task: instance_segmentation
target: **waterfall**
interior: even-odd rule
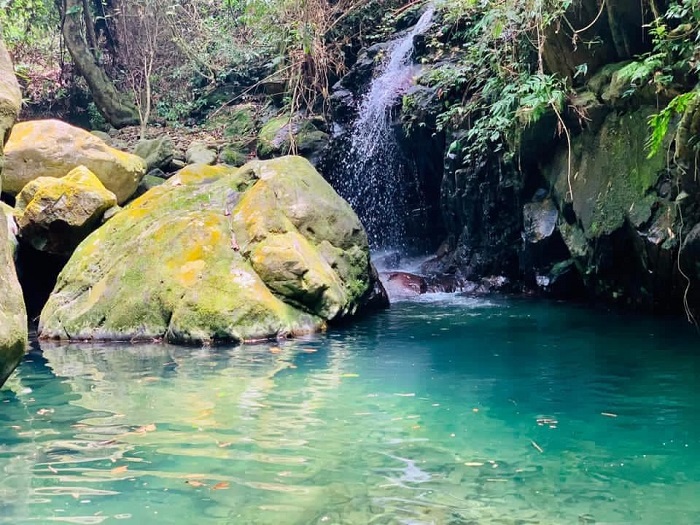
[[[337,190],[355,209],[367,230],[371,246],[375,249],[382,248],[406,248],[406,220],[411,210],[407,209],[407,198],[410,168],[401,159],[398,142],[392,124],[392,110],[399,98],[412,84],[417,68],[412,62],[413,38],[425,32],[431,26],[434,9],[430,6],[411,30],[403,36],[389,43],[386,59],[378,75],[371,83],[359,106],[357,118],[351,128],[349,153],[341,163],[337,181]]]

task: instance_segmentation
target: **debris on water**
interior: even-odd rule
[[[607,417],[613,418],[617,418],[618,416],[617,414],[606,412],[601,412],[601,415]]]
[[[533,439],[531,442],[532,445],[538,452],[543,453],[544,453],[544,451]]]

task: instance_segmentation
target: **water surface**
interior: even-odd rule
[[[350,327],[296,341],[226,348],[181,348],[164,345],[116,346],[42,344],[34,349],[0,393],[0,523],[315,524],[581,524],[700,524],[700,347],[697,334],[681,322],[597,312],[576,307],[526,301],[478,300],[437,294],[418,302],[406,302]]]

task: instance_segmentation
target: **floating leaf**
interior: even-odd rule
[[[136,431],[138,433],[143,433],[152,432],[156,430],[157,428],[155,424],[150,424],[143,426],[139,427]]]
[[[117,467],[113,468],[110,472],[114,475],[117,474],[121,474],[127,472],[128,468],[127,464],[122,466]]]
[[[277,354],[281,353],[281,349],[278,347],[271,347],[270,350],[271,353],[276,354]]]
[[[201,487],[206,486],[206,484],[200,481],[192,479],[193,480],[188,480],[184,483],[186,483],[193,487]]]
[[[231,488],[229,482],[217,482],[212,488],[212,490],[223,490]]]

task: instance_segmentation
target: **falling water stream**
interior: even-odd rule
[[[405,248],[406,217],[408,213],[406,195],[408,191],[410,169],[401,158],[395,132],[392,125],[392,109],[401,95],[410,87],[417,70],[411,59],[415,37],[425,32],[431,26],[434,9],[429,7],[410,31],[389,44],[387,58],[378,75],[371,83],[367,92],[362,99],[358,112],[358,116],[352,127],[349,154],[341,164],[342,176],[338,177],[337,189],[358,213],[366,229],[373,248]]]

